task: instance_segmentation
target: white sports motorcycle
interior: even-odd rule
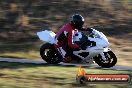
[[[108,68],[113,66],[117,63],[117,59],[115,55],[109,47],[109,43],[107,38],[106,37],[103,33],[96,30],[92,28],[90,28],[94,31],[88,35],[84,35],[84,33],[80,32],[76,33],[73,38],[73,41],[83,47],[81,50],[79,50],[73,51],[73,61],[69,62],[70,63],[75,62],[84,64],[89,64],[94,61],[100,66],[104,68]],[[43,42],[47,42],[41,46],[40,50],[40,54],[43,60],[47,62],[48,63],[53,64],[57,64],[61,62],[64,57],[66,53],[62,47],[55,49],[54,45],[56,40],[55,37],[56,34],[55,33],[51,31],[45,30],[46,31],[37,32],[37,34],[40,40],[45,41]],[[90,44],[87,42],[91,41],[91,43]]]

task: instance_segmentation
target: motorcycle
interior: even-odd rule
[[[73,40],[74,43],[80,44],[81,49],[73,51],[73,53],[72,57],[74,62],[79,63],[86,64],[90,64],[94,61],[96,63],[100,66],[104,68],[108,68],[112,67],[117,63],[117,59],[116,55],[112,52],[111,48],[109,48],[109,42],[107,38],[103,33],[98,31],[95,29],[91,28],[93,31],[89,34],[88,35],[83,33],[84,32],[78,32],[74,35]],[[61,47],[55,49],[54,45],[56,41],[56,37],[55,39],[56,34],[55,33],[51,31],[46,30],[44,31],[37,32],[39,39],[45,42],[40,48],[40,54],[43,60],[50,64],[57,64],[61,62],[64,57],[66,53],[64,49]],[[72,63],[72,60],[71,62],[68,63]],[[89,42],[90,40],[90,44]]]

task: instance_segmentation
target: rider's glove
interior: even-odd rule
[[[88,33],[92,33],[94,31],[92,30],[94,29],[90,28],[85,29],[90,32]]]

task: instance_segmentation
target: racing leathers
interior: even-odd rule
[[[64,25],[59,31],[56,35],[56,42],[55,47],[57,48],[62,47],[66,52],[65,58],[63,60],[64,62],[68,62],[72,60],[72,56],[71,58],[72,54],[72,51],[78,49],[79,49],[79,45],[78,45],[73,42],[73,38],[74,34],[78,32],[78,28],[77,30],[74,26],[73,27],[71,23]]]

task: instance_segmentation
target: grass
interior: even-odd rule
[[[32,51],[24,52],[20,51],[22,52],[19,51],[15,52],[11,52],[7,51],[7,52],[0,53],[0,57],[6,57],[13,58],[17,58],[21,59],[22,58],[27,59],[32,58],[33,59],[40,58],[40,55],[38,51]]]
[[[15,42],[11,44],[8,40],[7,43],[3,44],[0,44],[0,51],[1,49],[0,53],[0,57],[4,57],[15,58],[24,58],[24,59],[28,58],[37,59],[35,58],[40,58],[39,49],[41,44],[39,42],[34,44],[35,43],[30,42],[29,44],[25,43],[19,43]]]
[[[68,17],[75,13],[79,13],[83,15],[86,19],[86,23],[88,27],[91,26],[102,26],[101,31],[102,31],[107,34],[107,36],[111,37],[115,40],[115,44],[112,44],[115,47],[112,47],[119,59],[117,65],[119,65],[132,66],[131,63],[131,35],[127,35],[131,33],[131,0],[123,0],[117,1],[112,0],[112,2],[110,2],[106,0],[98,0],[94,1],[90,0],[72,0],[74,1],[68,0],[63,0],[63,2],[59,1],[48,1],[44,0],[44,4],[42,0],[35,1],[31,4],[36,6],[31,6],[28,10],[28,12],[30,20],[30,26],[29,28],[25,28],[17,27],[15,29],[11,27],[5,23],[2,22],[2,19],[7,17],[6,16],[7,12],[5,10],[7,9],[5,5],[8,5],[10,2],[10,0],[1,0],[0,3],[1,3],[0,10],[0,19],[1,23],[0,27],[0,57],[24,58],[29,58],[33,59],[40,58],[39,51],[40,44],[39,40],[36,36],[36,32],[39,31],[44,28],[50,28],[54,30],[58,30],[61,25],[66,23],[68,21]],[[63,88],[61,87],[68,88],[76,88],[74,87],[81,88],[131,88],[131,85],[125,84],[101,84],[95,85],[83,86],[76,84],[75,79],[76,72],[78,67],[74,67],[60,66],[61,65],[56,66],[44,64],[41,65],[29,64],[14,63],[0,62],[0,88]],[[132,71],[122,71],[110,70],[94,69],[90,69],[86,68],[87,73],[94,74],[94,73],[109,74],[132,74]],[[14,0],[14,2],[19,3],[21,9],[23,9],[23,7],[28,2],[24,1],[24,3],[19,0]],[[125,47],[126,47],[127,45],[128,49],[122,47]],[[2,30],[2,27],[6,27],[4,28]],[[121,25],[125,25],[126,26],[121,26]],[[114,43],[114,41],[110,42]],[[9,28],[5,28],[8,27],[9,26]],[[123,41],[126,40],[128,41]]]
[[[107,88],[131,88],[131,85],[129,84],[107,84],[101,85],[103,84],[85,85],[81,85],[77,84],[75,78],[78,68],[79,67],[72,66],[74,67],[70,66],[55,65],[41,64],[40,65],[34,64],[14,63],[0,62],[0,88],[89,88],[106,88],[107,85]],[[93,69],[85,68],[87,73],[92,74],[131,74],[132,76],[132,71],[125,71],[123,70],[119,71],[115,70],[111,70]]]

